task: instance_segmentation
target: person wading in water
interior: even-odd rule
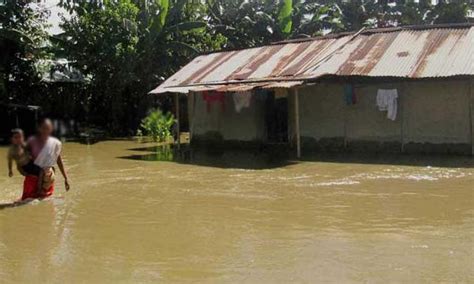
[[[59,140],[51,136],[54,130],[53,125],[50,119],[42,119],[38,125],[38,130],[36,135],[29,138],[27,142],[27,147],[35,164],[47,172],[44,173],[43,183],[49,183],[49,186],[38,187],[38,176],[31,175],[27,175],[24,180],[22,200],[30,199],[45,198],[51,196],[54,191],[55,171],[53,167],[56,163],[64,179],[66,191],[69,191],[70,187],[67,174],[62,160],[61,153],[62,145]]]

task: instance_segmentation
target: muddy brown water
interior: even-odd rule
[[[474,159],[463,157],[381,157],[363,158],[351,156],[316,157],[300,163],[289,162],[270,155],[243,152],[237,153],[185,153],[181,159],[174,161],[173,154],[150,145],[129,141],[108,141],[90,145],[65,143],[64,153],[73,189],[67,194],[60,182],[54,198],[13,208],[3,205],[0,210],[0,283],[28,283],[126,283],[149,282],[174,283],[370,283],[434,283],[443,282],[472,283],[474,276]],[[21,177],[8,179],[6,163],[0,163],[0,203],[9,203],[21,194]],[[3,146],[0,155],[7,154]]]

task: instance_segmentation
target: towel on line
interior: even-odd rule
[[[379,89],[377,93],[376,101],[376,105],[377,105],[380,111],[387,111],[387,118],[393,121],[395,121],[397,117],[398,101],[398,93],[397,89]]]

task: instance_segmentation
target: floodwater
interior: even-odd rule
[[[299,164],[275,158],[275,154],[263,155],[252,153],[185,152],[176,162],[172,152],[160,152],[158,148],[132,141],[107,141],[88,146],[77,143],[65,143],[64,155],[69,169],[72,189],[66,194],[60,181],[54,198],[14,208],[3,206],[0,210],[0,282],[5,283],[135,283],[139,282],[190,283],[434,283],[442,282],[472,283],[474,278],[474,159],[463,157],[384,157],[360,158],[352,156],[315,157]],[[7,178],[6,162],[0,165],[0,203],[10,203],[21,195],[21,177]],[[0,155],[6,155],[6,148],[0,148]]]

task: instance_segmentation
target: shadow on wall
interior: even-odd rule
[[[287,150],[282,150],[281,147],[263,147],[246,150],[241,149],[237,150],[226,149],[215,147],[192,147],[188,144],[182,144],[180,152],[172,145],[148,147],[129,149],[129,151],[142,152],[138,154],[133,154],[119,158],[123,159],[138,160],[152,162],[160,161],[163,162],[173,162],[192,165],[221,168],[234,168],[241,169],[260,170],[284,167],[298,163],[292,154]],[[301,161],[306,162],[329,163],[391,165],[422,167],[471,168],[474,168],[474,157],[445,155],[425,155],[361,153],[313,153],[315,154],[305,154]]]

